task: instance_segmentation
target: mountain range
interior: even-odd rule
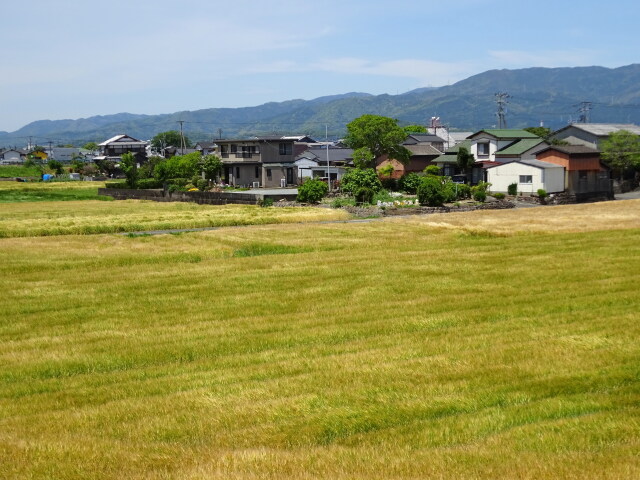
[[[497,120],[496,92],[509,94],[505,120],[509,129],[541,125],[555,129],[579,120],[581,114],[593,123],[640,123],[640,63],[617,68],[593,67],[552,68],[530,68],[514,70],[490,70],[445,87],[416,89],[399,95],[374,95],[355,92],[306,100],[293,100],[267,103],[259,106],[238,108],[213,108],[156,115],[122,113],[74,120],[42,120],[33,122],[14,132],[0,132],[0,146],[23,145],[30,136],[38,143],[70,144],[81,145],[90,141],[100,142],[122,132],[140,139],[149,139],[159,132],[179,129],[179,121],[183,121],[184,132],[193,141],[210,140],[269,134],[305,134],[322,139],[328,132],[329,138],[340,138],[346,131],[346,124],[362,114],[378,114],[398,119],[400,124],[427,124],[434,115],[453,130],[473,131],[496,126]]]

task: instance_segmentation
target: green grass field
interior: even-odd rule
[[[524,478],[619,479],[640,477],[640,294],[640,200],[586,205],[429,216],[358,223],[279,224],[160,236],[85,235],[30,236],[0,239],[0,479],[321,479]],[[145,202],[86,202],[78,217],[85,226],[117,214],[155,217]],[[40,220],[43,213],[16,209],[10,211],[21,225]],[[38,204],[47,212],[70,203]],[[5,231],[19,228],[5,219]]]
[[[0,183],[0,203],[44,202],[63,201],[94,200],[111,201],[112,197],[98,196],[98,188],[104,187],[104,182],[81,182],[77,181],[57,182],[14,182],[4,181]]]

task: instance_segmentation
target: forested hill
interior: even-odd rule
[[[212,108],[159,115],[140,115],[124,113],[73,120],[43,120],[32,123],[12,133],[0,132],[0,146],[20,145],[26,143],[22,139],[32,136],[42,143],[46,138],[58,143],[80,144],[90,141],[100,142],[122,132],[141,139],[148,139],[159,132],[178,129],[178,120],[184,121],[185,133],[193,140],[213,140],[221,135],[225,138],[277,133],[299,133],[324,138],[326,126],[332,138],[343,136],[346,123],[365,113],[377,114],[397,118],[403,124],[425,124],[433,116],[439,116],[442,122],[454,129],[475,130],[496,125],[496,92],[506,92],[510,95],[506,116],[508,128],[519,128],[538,125],[543,121],[545,126],[555,129],[578,120],[580,107],[588,106],[591,122],[640,123],[640,63],[613,69],[598,67],[552,68],[533,68],[514,70],[490,70],[448,86],[437,88],[422,88],[398,95],[372,95],[364,93],[350,93],[307,100],[293,100],[241,108]]]

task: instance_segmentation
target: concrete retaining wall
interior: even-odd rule
[[[160,202],[191,202],[201,204],[217,205],[236,204],[256,205],[262,201],[269,199],[276,202],[282,199],[289,200],[295,200],[296,194],[277,194],[279,195],[243,192],[167,192],[157,189],[152,190],[122,189],[115,189],[101,188],[97,190],[99,195],[110,196],[117,200],[133,199],[157,201]]]

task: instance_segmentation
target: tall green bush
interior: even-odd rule
[[[439,177],[429,175],[431,176],[422,177],[420,184],[417,189],[417,194],[418,200],[421,205],[432,206],[441,206],[445,200],[445,194],[444,187]]]
[[[382,189],[382,185],[375,171],[370,168],[363,169],[357,168],[352,168],[342,177],[341,184],[342,190],[348,193],[355,194],[356,190],[365,187],[371,189],[374,193]]]
[[[326,183],[320,180],[312,179],[308,179],[303,184],[298,187],[297,201],[305,203],[317,203],[328,194],[328,187]]]
[[[511,183],[513,184],[509,184],[507,188],[507,193],[512,196],[518,195],[517,194],[517,183]]]
[[[419,185],[422,178],[419,174],[413,172],[408,174],[407,174],[400,178],[399,183],[399,189],[409,194],[416,194]]]

